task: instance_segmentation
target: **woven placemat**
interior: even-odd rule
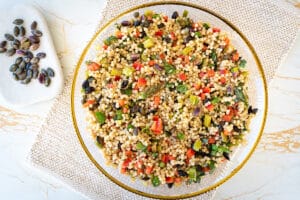
[[[124,190],[109,180],[96,168],[83,151],[75,133],[71,117],[70,102],[72,75],[67,80],[62,94],[56,99],[52,109],[45,121],[30,152],[29,161],[34,167],[41,169],[60,179],[69,185],[75,190],[92,199],[126,199],[130,200],[139,199],[144,198]],[[288,51],[296,36],[298,29],[298,19],[296,15],[285,8],[279,6],[268,0],[257,0],[253,1],[241,0],[205,0],[201,1],[193,0],[183,0],[183,1],[201,5],[217,13],[233,23],[245,34],[254,47],[262,63],[268,83],[271,80],[283,57]],[[106,23],[109,19],[130,8],[148,2],[156,2],[149,0],[126,0],[122,1],[112,0],[108,0],[106,8],[103,11],[100,26]],[[212,199],[216,191],[214,190],[193,199]]]

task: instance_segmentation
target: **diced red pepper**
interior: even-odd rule
[[[182,72],[182,73],[179,74],[179,78],[182,82],[183,81],[187,80],[187,78],[186,74]]]
[[[209,167],[202,167],[202,171],[205,172],[209,172],[210,171]]]
[[[108,47],[108,46],[104,44],[102,47],[105,51]]]
[[[155,36],[162,37],[163,33],[163,31],[161,30],[159,30],[155,32]]]
[[[155,115],[153,117],[153,121],[158,121],[159,120],[159,116]]]
[[[132,160],[130,159],[132,158],[127,158],[122,164],[122,168],[127,168]]]
[[[211,69],[207,71],[208,78],[209,77],[214,77],[215,73],[213,69]]]
[[[140,32],[137,28],[135,31],[135,37],[138,37],[136,38],[140,37]]]
[[[165,181],[167,182],[165,183],[174,183],[174,177],[166,177]]]
[[[122,78],[119,76],[115,76],[114,80],[117,81],[118,81]]]
[[[172,40],[176,40],[177,38],[174,32],[170,32],[170,35]]]
[[[145,170],[145,172],[148,176],[149,175],[152,173],[153,169],[153,167],[149,166],[147,166]]]
[[[98,63],[94,62],[88,62],[87,67],[88,69],[92,71],[96,71],[96,70],[100,69],[100,65]]]
[[[139,175],[144,173],[144,169],[142,168],[138,168],[137,171],[138,176]]]
[[[87,102],[82,106],[85,107],[89,107],[87,106],[91,105],[95,103],[95,100],[87,100]]]
[[[236,51],[232,56],[232,61],[236,62],[237,61],[239,60],[239,53]]]
[[[202,85],[195,83],[194,85],[193,83],[193,87],[196,89],[194,90],[200,90],[201,86]]]
[[[222,69],[221,71],[220,69],[220,74],[227,74],[228,70],[226,69]]]
[[[163,53],[162,53],[159,55],[161,59],[164,59],[165,58],[165,54]]]
[[[190,148],[191,149],[188,149],[186,153],[187,159],[188,159],[192,158],[195,154],[195,151],[194,150]]]
[[[210,144],[214,144],[216,142],[214,137],[210,137],[208,140],[209,145]]]
[[[213,30],[214,34],[216,32],[220,32],[221,31],[220,28],[214,27]]]
[[[221,84],[225,84],[226,82],[226,78],[225,77],[221,77],[220,80]]]
[[[162,133],[163,131],[163,123],[161,119],[160,118],[156,121],[154,121],[151,127],[151,131],[156,134],[158,135]]]
[[[214,105],[212,104],[210,104],[205,107],[210,111],[212,111],[214,109]]]
[[[122,110],[123,113],[128,113],[129,111],[130,110],[126,107],[123,107]]]
[[[125,151],[125,155],[129,158],[132,157],[133,153],[131,150],[127,150],[129,151]]]
[[[133,68],[134,66],[135,70],[141,70],[141,69],[143,66],[143,64],[138,61],[136,61],[133,63]]]
[[[160,97],[158,96],[154,96],[154,104],[155,106],[159,106],[160,102]]]
[[[206,93],[202,93],[199,95],[202,101],[203,100],[206,98]]]
[[[227,36],[224,40],[227,47],[230,43],[230,40]]]
[[[142,78],[138,78],[137,85],[139,87],[143,87],[147,84],[147,80],[145,78],[141,77]]]
[[[125,174],[126,172],[126,168],[121,168],[121,174]]]
[[[205,93],[210,93],[211,89],[209,87],[205,87],[201,90]]]
[[[168,20],[168,16],[163,16],[164,21],[167,22]]]
[[[174,180],[174,182],[178,184],[181,183],[182,179],[180,177],[176,177]]]
[[[116,33],[115,34],[118,39],[120,39],[124,36],[123,35],[121,31],[116,31]]]
[[[149,66],[154,66],[155,65],[155,61],[154,60],[150,60],[148,63]]]

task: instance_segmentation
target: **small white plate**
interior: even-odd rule
[[[19,55],[16,54],[11,57],[7,57],[4,53],[0,54],[0,64],[1,62],[0,71],[0,104],[6,107],[15,108],[22,107],[39,102],[52,99],[61,92],[63,84],[63,74],[52,40],[47,24],[44,18],[38,10],[32,6],[26,5],[17,5],[11,9],[0,12],[0,41],[4,41],[4,34],[7,33],[13,34],[13,29],[15,25],[12,23],[14,19],[21,18],[25,21],[23,25],[26,30],[26,36],[32,35],[31,34],[30,26],[33,21],[37,21],[38,25],[37,29],[42,31],[43,35],[41,38],[40,47],[32,53],[35,55],[39,52],[46,52],[46,58],[40,60],[40,69],[51,67],[55,73],[55,77],[51,78],[51,83],[49,87],[39,83],[38,79],[32,79],[30,83],[26,85],[14,80],[10,71],[9,68],[14,62]]]

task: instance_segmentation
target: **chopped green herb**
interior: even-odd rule
[[[161,161],[160,163],[159,161],[159,167],[164,168],[165,167],[165,163]]]
[[[165,71],[167,75],[170,75],[175,73],[176,71],[176,69],[173,65],[166,63],[165,62],[164,67]]]
[[[242,58],[239,62],[239,67],[244,68],[246,65],[247,61],[243,59]]]
[[[131,124],[130,123],[127,127],[127,130],[134,129],[134,126]]]
[[[200,32],[195,32],[195,36],[199,38],[203,36],[202,35]]]
[[[177,134],[177,137],[179,140],[183,140],[185,137],[185,135],[181,132]]]
[[[208,23],[204,23],[203,26],[206,30],[210,28],[210,25]]]
[[[187,17],[188,16],[188,12],[189,11],[185,10],[183,12],[183,17]]]
[[[183,84],[179,84],[176,88],[177,92],[182,93],[182,94],[186,93],[187,89],[188,90],[187,86]]]
[[[160,185],[161,183],[158,177],[159,176],[153,176],[151,180],[153,186],[156,187]]]
[[[215,105],[215,104],[219,103],[220,99],[218,97],[214,97],[211,102],[211,103]]]
[[[123,118],[122,113],[123,115],[122,110],[117,110],[114,117],[114,120],[122,120]]]
[[[214,49],[212,49],[212,51],[210,55],[210,57],[215,64],[217,61],[217,57],[216,50]]]
[[[189,179],[192,181],[196,181],[197,179],[197,172],[195,167],[190,167],[192,168],[189,168],[187,172],[188,174]]]
[[[97,120],[101,125],[105,123],[106,117],[104,113],[102,112],[95,112],[95,116]]]
[[[147,146],[143,145],[143,143],[139,141],[136,145],[136,149],[138,150],[145,151],[147,148]]]
[[[109,46],[114,42],[118,40],[117,37],[113,36],[108,37],[105,41],[104,39],[104,44],[108,46]]]
[[[246,102],[246,98],[242,90],[238,88],[234,88],[236,89],[234,90],[237,100],[240,101]]]
[[[132,84],[131,84],[125,89],[121,89],[121,93],[124,94],[128,95],[128,96],[132,95]]]

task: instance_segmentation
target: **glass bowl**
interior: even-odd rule
[[[99,170],[99,173],[102,173],[109,179],[120,186],[132,192],[148,197],[164,199],[172,199],[185,198],[195,196],[216,188],[236,174],[249,158],[257,145],[262,133],[266,119],[267,105],[267,92],[265,79],[263,70],[259,60],[252,46],[242,33],[231,23],[222,17],[213,12],[201,7],[189,3],[152,3],[138,6],[121,14],[99,29],[84,50],[77,65],[75,72],[73,81],[71,98],[72,116],[75,130],[82,146],[87,155]],[[188,185],[183,184],[169,189],[166,184],[155,188],[151,185],[146,186],[143,181],[137,180],[133,181],[130,177],[119,173],[119,170],[111,166],[106,165],[106,161],[87,130],[86,113],[81,104],[81,85],[85,78],[85,72],[86,68],[84,61],[93,59],[96,55],[96,45],[100,43],[111,34],[114,33],[115,23],[127,19],[131,19],[134,12],[138,11],[141,13],[149,9],[159,13],[164,13],[170,17],[175,10],[182,14],[184,10],[188,10],[190,17],[197,21],[209,22],[212,26],[218,27],[227,32],[230,36],[233,44],[247,62],[247,67],[249,71],[249,103],[259,110],[256,116],[251,120],[249,133],[245,137],[246,143],[237,147],[231,156],[231,160],[223,164],[219,165],[213,173],[203,177],[200,183]]]

